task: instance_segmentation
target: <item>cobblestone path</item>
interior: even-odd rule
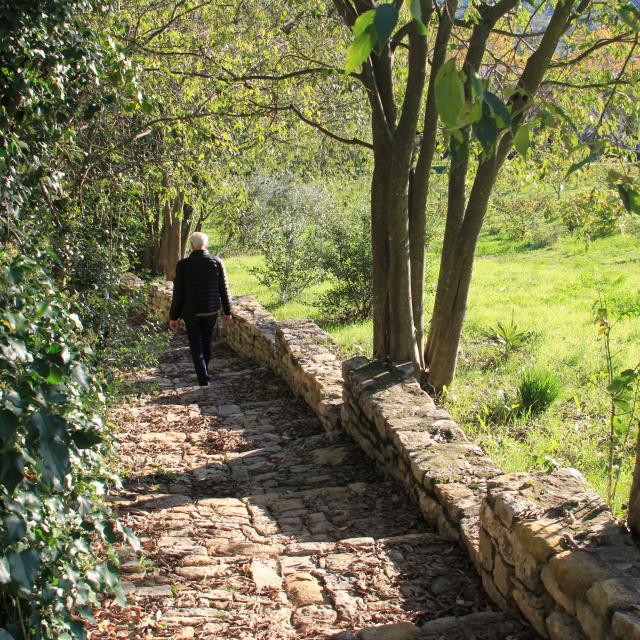
[[[314,415],[270,371],[240,357],[221,344],[216,344],[212,386],[202,389],[195,386],[189,352],[178,337],[157,370],[138,382],[143,390],[138,400],[120,408],[115,417],[121,428],[119,452],[126,487],[113,498],[123,520],[135,530],[142,544],[142,555],[123,548],[123,576],[130,603],[124,610],[115,605],[101,611],[90,638],[194,638],[284,640],[291,638],[328,638],[369,640],[534,638],[515,620],[492,609],[461,548],[427,529],[416,506],[410,503],[399,486],[385,479],[346,436],[337,432],[325,433]]]

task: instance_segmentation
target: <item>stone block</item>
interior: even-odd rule
[[[437,485],[435,489],[435,493],[439,501],[445,510],[449,519],[458,524],[463,518],[472,516],[479,517],[480,501],[480,497],[464,484],[460,483],[445,484]]]
[[[573,618],[558,611],[555,611],[546,618],[546,627],[548,635],[551,640],[586,640],[586,636],[582,632],[579,626]]]
[[[512,591],[512,596],[518,608],[538,633],[545,638],[548,637],[546,626],[546,619],[553,609],[553,604],[550,598],[540,597],[532,593],[523,585],[514,580],[514,587]]]
[[[513,576],[513,569],[502,560],[501,556],[498,553],[495,558],[493,572],[494,582],[504,597],[508,600],[512,589],[511,577]]]
[[[508,601],[502,594],[495,584],[492,574],[486,571],[481,571],[480,573],[484,589],[489,597],[497,606],[503,610],[508,610],[511,608]]]
[[[440,504],[426,493],[422,488],[418,488],[417,493],[420,510],[425,520],[431,524],[436,525],[443,514],[443,510]]]
[[[575,600],[562,589],[557,582],[553,573],[548,565],[545,565],[542,569],[540,574],[543,585],[551,597],[569,614],[575,617]]]
[[[640,607],[640,581],[624,580],[620,578],[611,578],[613,579],[604,580],[597,582],[587,591],[587,599],[592,608],[601,616],[606,617],[610,615],[614,609],[627,609],[635,605]]]
[[[555,519],[542,517],[535,520],[531,520],[517,523],[514,529],[514,539],[517,540],[522,549],[535,557],[538,561],[545,561],[551,556],[564,551],[564,547],[562,543],[563,537],[566,533],[566,527]]]
[[[618,611],[614,613],[612,620],[612,629],[615,636],[618,640],[640,640],[640,611],[636,607],[634,611]]]
[[[321,586],[317,579],[312,575],[308,573],[295,573],[288,576],[285,581],[285,589],[290,600],[296,607],[323,604],[324,600]]]
[[[549,560],[549,567],[560,589],[574,600],[584,598],[586,593],[595,582],[615,577],[614,572],[600,561],[591,553],[580,550],[562,552]]]
[[[479,536],[479,547],[481,566],[487,571],[492,572],[494,565],[494,549],[492,541],[489,535],[483,527],[480,527]]]
[[[598,615],[594,609],[586,602],[582,600],[576,600],[576,616],[579,622],[583,632],[590,640],[611,640],[612,633],[605,619]]]

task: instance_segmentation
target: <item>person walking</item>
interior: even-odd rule
[[[179,331],[179,318],[183,319],[185,323],[191,355],[198,380],[200,386],[208,386],[210,379],[208,367],[211,356],[211,343],[213,331],[219,314],[222,310],[223,322],[231,322],[232,316],[229,291],[225,269],[222,260],[208,252],[208,237],[205,233],[194,232],[190,239],[192,250],[191,255],[177,262],[174,282],[169,325],[174,332]]]

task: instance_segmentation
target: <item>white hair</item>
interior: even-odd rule
[[[191,245],[194,250],[200,250],[208,247],[208,236],[205,234],[200,232],[196,232],[191,235],[190,239]]]

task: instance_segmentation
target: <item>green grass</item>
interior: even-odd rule
[[[596,378],[603,364],[601,347],[592,316],[592,307],[601,295],[616,300],[635,310],[635,314],[619,322],[614,331],[620,368],[634,366],[640,361],[640,240],[625,235],[593,241],[587,249],[582,241],[566,238],[549,248],[533,250],[509,241],[500,235],[484,235],[479,245],[456,379],[446,398],[447,408],[470,436],[483,445],[490,455],[508,471],[540,469],[549,469],[555,464],[574,466],[582,471],[600,493],[606,496],[606,452],[603,443],[606,421],[606,399]],[[310,317],[331,332],[346,355],[371,352],[371,322],[337,326],[325,323],[313,302],[328,284],[318,285],[306,291],[298,300],[278,307],[275,294],[257,283],[250,270],[261,262],[258,256],[241,256],[226,259],[233,294],[252,294],[279,319]],[[546,412],[534,419],[493,421],[485,419],[496,406],[515,396],[517,384],[523,371],[532,366],[549,370],[559,378],[562,388],[558,401]],[[508,323],[512,317],[519,328],[533,332],[534,337],[525,348],[503,360],[485,334],[500,321]],[[618,511],[622,510],[629,491],[632,471],[629,456],[623,470],[615,506]],[[427,302],[429,309],[436,273],[437,256],[430,255]]]

